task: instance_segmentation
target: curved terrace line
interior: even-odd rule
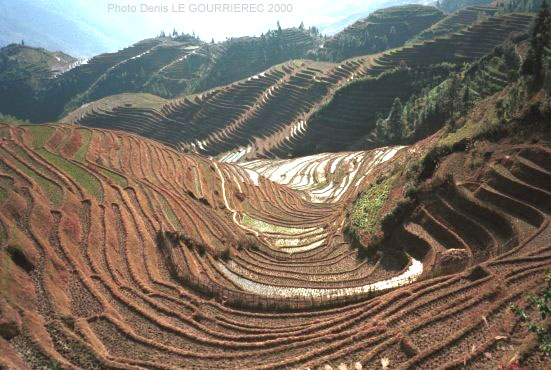
[[[246,291],[264,296],[279,298],[314,297],[328,297],[335,298],[369,293],[370,292],[387,290],[410,284],[416,280],[423,273],[423,265],[421,261],[417,260],[410,256],[411,262],[406,271],[399,275],[389,279],[361,286],[348,288],[310,288],[288,287],[276,286],[260,283],[242,277],[229,270],[221,261],[216,261],[225,277],[241,288]]]

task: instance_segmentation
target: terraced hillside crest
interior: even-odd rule
[[[213,89],[201,94],[171,101],[161,101],[144,108],[118,104],[118,97],[107,98],[78,109],[64,118],[64,122],[102,128],[111,127],[150,137],[182,150],[213,156],[222,154],[226,160],[234,161],[251,159],[295,157],[333,151],[346,151],[360,139],[372,133],[378,113],[387,112],[395,98],[410,95],[415,89],[415,79],[395,78],[384,73],[402,67],[428,74],[434,73],[430,66],[445,62],[461,63],[475,60],[487,54],[513,34],[527,31],[533,19],[531,15],[517,14],[491,15],[496,9],[484,8],[489,15],[453,33],[379,54],[349,59],[337,65],[317,62],[299,60],[276,66],[257,75],[227,86]],[[452,15],[450,22],[463,25],[463,16]],[[477,15],[480,8],[471,8],[466,11]]]
[[[16,76],[1,75],[0,80],[6,88],[1,97],[0,108],[3,113],[38,122],[53,122],[64,113],[91,101],[119,93],[138,92],[149,93],[165,97],[172,97],[190,94],[238,80],[290,59],[303,57],[308,51],[317,47],[319,43],[319,35],[310,30],[290,28],[277,31],[272,31],[261,37],[250,37],[232,38],[220,43],[207,43],[191,35],[176,35],[169,37],[158,37],[144,40],[117,52],[98,55],[77,65],[71,69],[45,79],[32,78],[24,74]],[[10,53],[8,48],[2,48],[0,52],[0,58]],[[16,100],[7,91],[18,91]],[[27,58],[26,62],[35,67],[33,58]],[[39,109],[33,111],[26,109],[31,104]],[[41,49],[27,48],[37,54]],[[244,59],[235,57],[240,54]]]

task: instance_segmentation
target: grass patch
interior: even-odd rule
[[[74,157],[75,159],[76,160],[80,162],[84,162],[88,151],[91,140],[92,133],[89,129],[85,129],[79,128],[81,129],[77,129],[82,138],[83,145],[81,146],[77,152]]]
[[[48,179],[44,177],[25,164],[2,149],[0,152],[4,157],[9,157],[14,163],[18,169],[26,175],[32,178],[37,182],[45,196],[46,196],[55,207],[59,207],[61,205],[63,194],[61,187]]]
[[[351,222],[353,227],[367,232],[373,235],[376,231],[381,211],[383,206],[387,200],[394,181],[395,177],[391,177],[375,183],[370,186],[367,190],[363,192],[358,200],[354,204],[351,214]]]
[[[0,202],[2,202],[6,200],[7,198],[8,193],[7,190],[2,187],[0,187]]]
[[[80,167],[56,154],[54,154],[44,149],[40,149],[36,151],[45,158],[45,159],[71,177],[74,181],[78,183],[90,194],[97,198],[100,203],[103,199],[103,189],[98,179],[85,170]]]
[[[46,143],[51,136],[55,128],[49,126],[39,125],[37,126],[25,126],[31,132],[32,138],[32,144],[34,149],[42,148]]]
[[[123,176],[113,171],[106,169],[100,167],[99,169],[101,173],[108,177],[116,184],[123,188],[127,187],[128,185],[127,179]]]
[[[157,194],[159,201],[161,204],[163,211],[173,226],[177,230],[182,230],[183,228],[177,216],[174,212],[172,208],[164,196],[160,194]]]

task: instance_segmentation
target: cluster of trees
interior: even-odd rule
[[[477,100],[493,95],[507,84],[518,81],[510,90],[507,99],[498,99],[496,106],[496,119],[503,120],[523,101],[528,89],[536,91],[543,87],[551,91],[551,16],[547,2],[543,0],[537,5],[541,8],[533,27],[530,38],[530,46],[522,65],[515,49],[515,44],[508,42],[496,48],[492,54],[470,65],[465,65],[459,72],[452,72],[447,80],[433,88],[426,87],[418,94],[412,95],[405,103],[396,98],[386,118],[378,118],[376,125],[376,134],[379,141],[390,144],[414,142],[436,131],[446,122],[454,130],[456,119],[468,112]],[[487,73],[501,74],[502,82],[498,83],[487,77]],[[518,80],[520,74],[524,79]],[[527,5],[534,4],[529,0]]]
[[[530,48],[522,66],[522,71],[523,75],[533,76],[535,82],[541,81],[544,73],[544,57],[551,47],[551,18],[548,5],[546,0],[543,0],[540,11],[534,25],[532,32],[530,43]]]
[[[348,32],[344,32],[336,36],[327,44],[323,53],[319,53],[318,59],[336,61],[363,54],[372,54],[401,44],[411,35],[406,26],[406,29],[402,29],[398,32],[395,25],[391,25],[388,29],[382,30],[385,26],[377,27],[369,27],[358,33]]]
[[[536,12],[541,10],[547,0],[506,0],[502,3],[503,9],[507,12]]]
[[[452,72],[445,81],[436,86],[427,85],[417,94],[412,94],[405,103],[398,98],[395,99],[388,116],[379,118],[376,123],[376,137],[382,143],[394,144],[414,142],[433,133],[439,129],[446,123],[453,129],[458,118],[470,110],[477,100],[490,96],[500,90],[508,83],[517,80],[520,61],[516,54],[514,44],[508,43],[496,48],[492,54],[472,64],[464,64],[460,70]],[[503,80],[499,83],[490,82],[486,74],[490,71],[501,74]]]
[[[483,5],[488,3],[488,0],[438,0],[436,6],[439,9],[447,13],[455,12],[455,10],[463,8],[467,6],[476,5]],[[526,0],[519,0],[524,1]]]
[[[428,28],[443,17],[443,13],[432,7],[417,5],[403,5],[379,10],[349,26],[343,31],[328,39],[322,49],[318,51],[316,60],[338,61],[360,55],[372,54],[380,51],[399,46],[420,32]]]
[[[182,31],[179,35],[175,28],[174,27],[173,32],[168,34],[163,30],[161,30],[160,34],[156,37],[161,38],[170,37],[175,38],[179,38],[177,37],[184,38],[192,38],[198,40],[200,40],[200,36],[196,35],[194,31],[190,34],[185,33]]]

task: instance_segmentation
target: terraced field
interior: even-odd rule
[[[39,126],[1,125],[0,130],[0,281],[3,293],[0,299],[0,365],[10,368],[71,367],[96,368],[315,368],[325,366],[380,369],[387,361],[392,368],[492,368],[514,356],[512,346],[527,335],[508,307],[513,302],[525,307],[525,292],[535,289],[551,265],[549,216],[551,211],[551,149],[542,145],[495,145],[486,147],[485,161],[474,171],[467,165],[469,153],[461,152],[448,156],[437,169],[433,179],[448,179],[426,196],[388,242],[375,252],[358,253],[344,231],[347,205],[382,174],[422,151],[426,144],[283,160],[261,160],[232,164],[174,150],[155,141],[122,132],[65,125]],[[543,368],[545,362],[530,348],[523,360],[532,368]]]
[[[36,122],[53,122],[66,112],[77,108],[86,103],[119,93],[149,93],[164,97],[183,96],[236,81],[262,71],[271,66],[292,59],[301,58],[311,49],[317,48],[321,36],[296,27],[268,33],[262,37],[250,37],[232,38],[220,43],[207,43],[190,35],[146,39],[117,52],[98,55],[71,69],[59,66],[53,66],[56,72],[45,79],[34,69],[43,68],[36,56],[20,53],[25,61],[18,66],[22,71],[25,63],[31,64],[23,74],[0,73],[1,93],[0,110],[5,114],[9,114]],[[11,47],[0,50],[0,59],[11,59]],[[54,56],[61,61],[69,57],[49,52],[51,59],[55,62]],[[29,48],[35,55],[46,54],[44,50]],[[37,107],[32,112],[27,109],[28,104]],[[8,73],[13,68],[7,68]]]
[[[451,28],[454,32],[428,40],[415,43],[379,54],[349,59],[337,65],[333,64],[299,60],[276,66],[259,74],[233,84],[181,99],[160,102],[146,109],[113,103],[113,98],[98,101],[73,112],[62,121],[98,128],[112,127],[150,137],[182,150],[213,156],[220,155],[233,161],[267,158],[295,157],[333,151],[345,151],[373,130],[377,113],[387,113],[395,98],[409,95],[415,90],[414,81],[403,79],[389,82],[389,77],[383,73],[401,66],[412,67],[423,73],[429,71],[429,66],[445,62],[459,63],[473,61],[487,54],[497,45],[509,38],[512,34],[528,30],[532,20],[532,15],[516,14],[492,15],[495,10],[488,8],[470,8],[466,14],[477,14],[476,18],[457,13],[443,20],[449,22],[440,28]],[[480,9],[488,16],[479,18]]]

